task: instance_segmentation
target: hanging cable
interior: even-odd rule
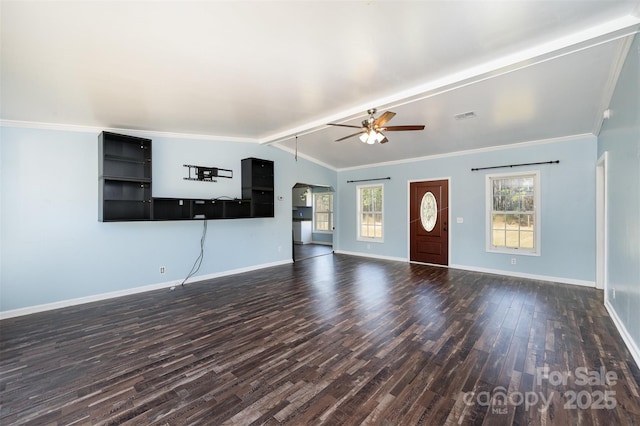
[[[203,219],[203,230],[200,242],[200,254],[196,259],[189,273],[186,277],[182,282],[181,285],[184,286],[185,282],[195,274],[199,270],[203,260],[204,254],[204,245],[206,237],[207,231],[207,225],[208,221]]]
[[[295,160],[297,163],[298,157],[298,136],[296,133],[295,138]]]

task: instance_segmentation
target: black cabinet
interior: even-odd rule
[[[227,197],[205,200],[197,199],[153,198],[152,193],[151,140],[137,137],[117,134],[104,131],[99,136],[99,220],[104,222],[113,221],[172,220],[209,219],[230,219],[274,216],[274,161],[251,158],[243,159],[241,183],[242,191],[242,199]]]
[[[251,203],[249,200],[233,199],[213,199],[207,200],[195,199],[153,198],[153,212],[152,216],[153,220],[176,220],[199,219],[226,219],[247,218],[251,217]]]
[[[114,221],[147,220],[151,219],[152,190],[151,183],[151,140],[106,132],[102,132],[99,136],[99,221]]]
[[[249,200],[235,199],[216,199],[214,200],[194,200],[194,213],[200,217],[208,219],[226,219],[249,218],[251,217],[251,212],[250,208],[251,204]]]
[[[222,200],[223,212],[223,218],[249,218],[254,217],[251,212],[251,200]]]
[[[274,217],[274,165],[273,161],[254,158],[247,158],[242,160],[242,198],[251,201],[251,217]]]
[[[185,199],[165,198],[153,198],[153,204],[152,218],[155,220],[177,220],[192,219],[192,200]]]

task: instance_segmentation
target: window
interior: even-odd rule
[[[487,230],[487,251],[540,255],[540,231],[539,172],[523,174],[500,174],[487,176],[487,215],[488,219]]]
[[[329,233],[333,232],[333,193],[315,193],[313,198],[314,202],[314,217],[313,215],[314,232],[325,232]]]
[[[367,185],[357,187],[358,203],[358,240],[383,242],[383,185]]]

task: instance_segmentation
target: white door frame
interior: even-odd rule
[[[596,281],[596,288],[604,290],[605,303],[607,302],[608,284],[608,276],[607,272],[608,264],[608,240],[607,211],[608,207],[607,190],[607,179],[608,153],[604,152],[597,162],[596,167]]]

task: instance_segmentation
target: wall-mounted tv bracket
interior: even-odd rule
[[[233,172],[232,170],[213,167],[207,167],[203,166],[191,165],[184,164],[183,166],[188,168],[188,177],[182,178],[185,180],[202,181],[217,182],[217,178],[233,178]]]

